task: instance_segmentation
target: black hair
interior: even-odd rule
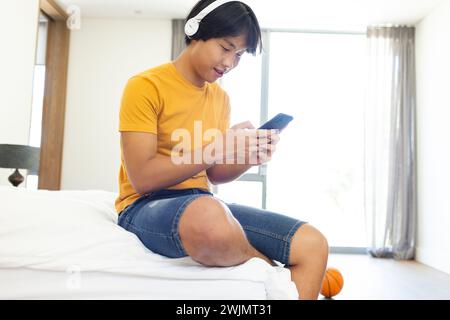
[[[234,37],[244,34],[246,35],[246,40],[247,52],[255,55],[257,48],[261,52],[262,48],[261,41],[261,30],[257,19],[251,8],[247,5],[239,1],[233,1],[224,4],[215,9],[203,18],[199,25],[198,31],[191,37],[185,36],[186,45],[190,44],[192,40],[201,40],[206,41],[212,38]],[[194,17],[215,0],[200,0],[193,8],[187,17],[185,23],[190,19]]]

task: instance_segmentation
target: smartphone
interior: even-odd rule
[[[293,117],[289,115],[283,113],[279,113],[260,127],[257,129],[266,129],[268,130],[273,129],[277,129],[281,132],[293,119]]]

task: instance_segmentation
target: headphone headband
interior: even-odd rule
[[[190,19],[186,22],[184,30],[185,30],[185,34],[189,37],[193,36],[198,31],[200,22],[201,22],[203,18],[209,14],[211,12],[220,6],[229,2],[237,1],[235,0],[216,0],[209,5],[194,17]]]

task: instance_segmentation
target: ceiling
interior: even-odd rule
[[[372,24],[398,24],[415,25],[443,0],[276,0],[243,0],[251,6],[263,27],[279,28],[360,29]],[[56,0],[64,9],[73,4],[80,8],[82,18],[147,19],[163,19],[184,18],[197,0]]]

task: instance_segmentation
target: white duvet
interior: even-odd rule
[[[153,253],[143,246],[136,236],[117,225],[117,215],[114,209],[115,193],[100,190],[78,191],[49,191],[41,190],[35,191],[19,188],[0,186],[0,269],[21,268],[68,272],[75,270],[82,272],[103,272],[119,274],[144,276],[160,279],[207,280],[244,280],[264,283],[267,299],[297,299],[297,292],[294,283],[290,281],[290,270],[280,267],[273,267],[259,258],[254,258],[239,266],[223,268],[211,268],[202,266],[189,258],[172,259]]]

